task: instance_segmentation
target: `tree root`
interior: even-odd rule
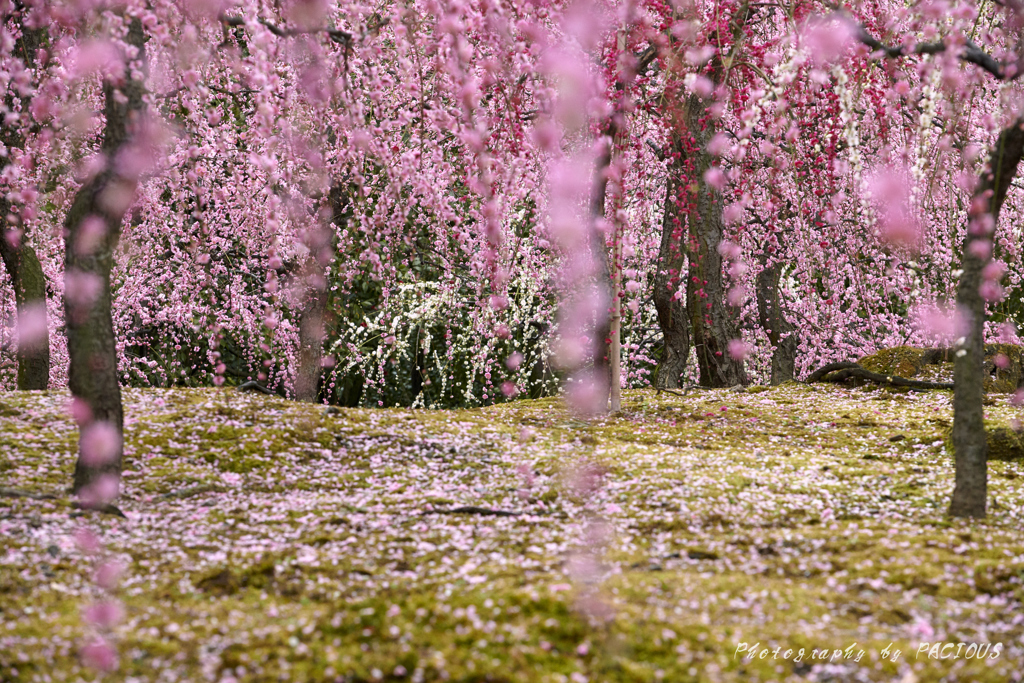
[[[76,510],[97,512],[127,519],[127,517],[119,508],[112,504],[85,504],[79,501],[73,501],[70,506]],[[85,514],[83,512],[77,514]]]
[[[850,362],[839,362],[828,364],[809,375],[805,381],[808,384],[823,381],[837,383],[853,378],[862,379],[883,385],[907,387],[907,388],[928,390],[939,389],[951,390],[955,385],[951,382],[936,382],[922,381],[875,373],[867,370],[856,363]]]

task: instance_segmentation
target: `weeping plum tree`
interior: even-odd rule
[[[990,167],[984,171],[976,189],[968,217],[969,223],[962,254],[962,273],[957,291],[957,303],[969,327],[956,354],[955,373],[953,443],[956,460],[956,482],[949,511],[952,516],[985,517],[987,505],[987,444],[983,415],[984,383],[984,324],[986,316],[986,299],[997,279],[1002,276],[1001,268],[993,265],[991,258],[993,239],[1000,213],[1024,152],[1024,117],[1015,120],[1000,134],[990,153]]]
[[[139,17],[126,17],[121,73],[105,77],[103,85],[104,125],[100,150],[102,167],[78,189],[65,218],[65,309],[70,364],[69,386],[78,404],[76,415],[80,424],[79,456],[75,467],[73,491],[98,502],[114,498],[122,461],[123,411],[118,373],[116,343],[112,320],[110,275],[125,213],[134,199],[138,176],[131,148],[139,145],[144,111],[145,34]]]
[[[565,6],[446,5],[425,0],[408,6],[384,4],[372,14],[342,4],[237,2],[233,6],[135,2],[114,45],[141,65],[144,25],[164,68],[144,98],[140,68],[123,69],[83,37],[99,25],[76,20],[97,9],[88,3],[32,3],[52,34],[75,33],[58,44],[102,64],[103,95],[84,109],[103,109],[102,130],[83,125],[86,149],[98,142],[104,165],[85,164],[86,180],[71,202],[61,195],[68,183],[46,191],[53,206],[30,227],[37,242],[66,226],[65,290],[71,385],[83,425],[82,454],[98,443],[111,452],[103,467],[82,459],[76,488],[117,467],[121,422],[118,381],[152,360],[130,357],[114,340],[108,307],[113,304],[127,342],[139,334],[125,310],[141,307],[138,318],[194,332],[195,319],[253,342],[252,368],[290,382],[297,397],[315,401],[321,377],[324,294],[373,289],[373,310],[330,342],[379,367],[379,381],[409,381],[388,364],[403,353],[451,378],[450,366],[400,343],[394,293],[424,284],[445,295],[474,326],[468,346],[477,401],[514,396],[527,376],[512,330],[538,322],[522,311],[551,311],[558,296],[600,285],[562,310],[590,325],[561,326],[575,361],[606,377],[606,299],[622,297],[621,313],[637,328],[657,314],[666,344],[658,383],[677,387],[692,348],[703,385],[728,387],[755,376],[780,382],[827,360],[847,360],[879,346],[926,340],[909,322],[915,301],[949,296],[953,270],[961,266],[960,300],[974,325],[958,362],[957,414],[958,488],[975,503],[952,506],[954,514],[983,512],[984,474],[977,378],[986,298],[997,288],[1000,252],[1017,283],[1022,275],[1008,241],[991,239],[990,226],[1021,215],[1010,184],[1019,158],[1014,100],[1016,9],[958,3],[944,40],[917,45],[906,36],[938,34],[934,12],[854,5],[847,11],[867,28],[809,30],[831,8],[819,3],[570,3]],[[929,223],[917,251],[890,236],[880,191],[867,196],[874,160],[906,158],[907,206]],[[131,151],[147,98],[178,134],[160,179],[136,192]],[[353,205],[329,241],[303,228],[329,178],[352,177]],[[287,311],[271,290],[277,256],[300,264],[303,297]],[[30,135],[37,167],[50,155],[67,169],[80,165],[73,143],[52,151]],[[606,223],[632,248],[608,267]],[[134,198],[141,219],[117,250],[123,216]],[[967,153],[976,140],[984,141],[992,174],[976,180],[982,161]],[[608,273],[634,271],[629,291],[610,291]],[[994,40],[990,55],[972,43],[975,22]],[[76,117],[66,112],[50,133],[60,140]],[[279,206],[289,196],[304,196],[294,218]],[[327,127],[324,144],[292,144]],[[963,233],[963,203],[971,203],[970,230]],[[644,291],[654,291],[654,311],[641,306]],[[433,265],[417,269],[405,261],[410,254]],[[37,92],[31,105],[42,113],[48,100]],[[8,109],[26,108],[19,96],[6,102]],[[946,169],[959,154],[963,174]],[[965,189],[958,178],[969,171],[975,180]],[[210,376],[197,360],[194,377]],[[122,287],[110,290],[112,268]],[[622,349],[650,360],[627,342]]]
[[[955,361],[954,418],[952,438],[956,462],[956,481],[949,512],[952,516],[985,517],[987,505],[987,446],[983,415],[986,302],[1002,297],[998,282],[1004,274],[1004,266],[992,260],[997,222],[1024,153],[1024,119],[1018,112],[999,133],[991,149],[970,201],[960,267],[961,273],[956,293],[956,301],[962,327],[966,331],[958,341]],[[998,81],[1011,82],[1024,73],[1020,68],[1022,56],[1017,53],[1024,26],[1024,8],[1013,2],[999,9],[1001,25],[993,38],[993,46],[1005,54],[1002,60],[998,60],[963,34],[951,34],[933,42],[894,47],[885,45],[859,23],[854,30],[858,39],[881,57],[897,59],[923,55],[951,55],[955,61],[947,63],[947,73],[953,89],[968,92],[985,88],[985,83],[955,72],[951,65],[962,61]],[[972,18],[977,11],[971,6],[966,16]]]

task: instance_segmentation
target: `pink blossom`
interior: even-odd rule
[[[728,348],[728,353],[731,358],[737,361],[742,361],[747,357],[753,348],[751,344],[740,339],[734,339],[729,341]]]
[[[726,187],[726,177],[722,169],[716,166],[713,166],[706,171],[703,177],[706,183],[716,190],[721,191]]]
[[[92,255],[100,246],[107,233],[107,226],[105,221],[97,215],[90,215],[84,219],[78,229],[78,234],[74,249],[81,255]]]
[[[83,428],[80,437],[80,456],[83,463],[93,467],[101,467],[116,460],[121,453],[122,441],[122,436],[116,425],[105,421],[97,421]]]
[[[992,255],[992,243],[987,240],[973,240],[967,250],[976,258],[982,261],[987,261]]]
[[[1006,264],[1001,261],[993,260],[984,266],[982,270],[982,279],[998,282],[1003,278],[1007,270]]]
[[[749,293],[746,287],[740,285],[736,285],[729,289],[727,296],[727,301],[730,306],[738,307],[744,303],[748,297]]]
[[[82,552],[89,554],[94,554],[100,550],[101,546],[99,539],[94,532],[90,529],[82,527],[75,530],[73,534],[76,544]]]
[[[96,301],[102,292],[104,285],[101,279],[96,275],[82,271],[70,270],[64,273],[64,284],[65,296],[73,307],[80,310],[90,308]]]
[[[29,302],[18,310],[17,323],[17,336],[19,348],[29,350],[37,348],[43,345],[47,339],[48,327],[47,311],[45,303]]]
[[[80,491],[79,497],[84,505],[88,507],[102,507],[112,502],[119,495],[120,477],[115,474],[104,474]]]
[[[725,258],[732,260],[738,259],[742,256],[742,251],[741,247],[733,242],[724,239],[717,247],[718,253]]]
[[[994,302],[999,301],[1003,298],[1004,294],[1003,288],[996,282],[989,280],[984,280],[979,287],[979,292],[983,299],[988,302]]]
[[[875,169],[868,179],[868,187],[879,215],[880,230],[883,239],[890,244],[900,247],[915,248],[919,246],[921,231],[920,221],[913,213],[910,202],[910,180],[906,169],[893,166],[884,166]]]
[[[808,51],[813,63],[820,66],[833,62],[844,54],[856,41],[856,34],[857,28],[844,18],[833,15],[827,18],[819,17],[812,17],[805,23],[801,32],[801,43]]]
[[[731,144],[727,135],[723,133],[716,133],[707,144],[707,151],[711,154],[717,156],[722,156],[730,150]]]
[[[83,610],[83,619],[87,622],[101,629],[111,629],[117,625],[122,619],[124,615],[124,611],[120,603],[113,601],[105,601],[91,604]]]
[[[82,661],[85,666],[105,672],[110,672],[116,670],[118,663],[118,654],[116,650],[109,642],[102,638],[96,638],[82,646],[80,650],[80,654]]]
[[[591,370],[585,370],[576,374],[574,380],[569,386],[567,392],[567,399],[572,408],[584,416],[593,416],[604,412],[607,408],[606,402],[608,393],[607,379],[595,376]]]
[[[935,634],[935,632],[931,624],[926,620],[920,617],[918,617],[916,621],[910,627],[911,636],[923,640],[930,641]]]
[[[116,586],[121,574],[124,569],[123,565],[117,560],[109,560],[99,564],[94,574],[94,582],[101,588],[108,591],[113,590]]]
[[[946,305],[928,304],[916,308],[913,313],[914,327],[920,332],[935,340],[941,345],[952,345],[956,340],[966,335],[969,327],[968,317],[954,307]]]
[[[74,50],[70,57],[71,73],[74,78],[82,78],[98,71],[105,77],[123,77],[124,69],[123,57],[118,49],[112,42],[105,40],[92,40],[83,43]]]
[[[706,45],[702,47],[690,49],[685,52],[684,57],[688,63],[694,66],[702,65],[712,58],[716,54],[717,50],[714,46]]]
[[[742,222],[745,210],[744,206],[739,203],[732,203],[727,205],[723,211],[723,219],[726,224],[733,225]]]

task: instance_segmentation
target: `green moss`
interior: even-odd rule
[[[986,428],[986,438],[988,449],[988,459],[993,460],[1016,461],[1024,460],[1024,434],[1011,428],[999,426]]]
[[[116,635],[122,656],[117,676],[145,680],[173,667],[183,679],[229,676],[252,681],[408,680],[418,668],[423,681],[566,682],[576,672],[593,681],[703,681],[714,670],[722,681],[800,679],[809,664],[733,657],[740,642],[829,649],[859,643],[869,657],[857,670],[872,681],[902,677],[900,665],[877,658],[889,642],[912,654],[908,626],[920,617],[941,630],[1000,627],[1005,642],[1024,634],[977,597],[997,596],[1015,610],[1024,579],[1018,522],[998,510],[1024,506],[1024,478],[1015,462],[993,462],[990,485],[1000,507],[984,522],[946,520],[944,508],[952,482],[952,464],[941,443],[951,417],[947,401],[793,383],[756,392],[698,391],[684,398],[648,391],[626,392],[622,415],[586,422],[569,415],[557,400],[523,401],[472,411],[355,410],[325,417],[320,408],[222,390],[127,391],[129,467],[124,504],[130,523],[95,515],[85,520],[109,531],[110,552],[131,562],[120,591],[128,616]],[[68,509],[59,501],[0,499],[0,523],[17,524],[19,533],[0,536],[0,611],[27,662],[16,662],[19,681],[77,667],[74,648],[40,647],[50,637],[72,644],[82,638],[81,600],[53,585],[81,592],[91,579],[90,559],[64,553],[41,566],[36,539],[66,535]],[[38,398],[14,393],[2,399],[22,413],[36,412],[47,428],[14,417],[8,438],[11,485],[33,489],[67,480],[74,433],[62,406],[45,407]],[[594,558],[605,571],[594,582],[574,581],[571,558],[581,550],[585,521],[607,520],[614,531]],[[919,680],[1009,680],[1008,662],[962,662],[952,674],[948,663],[920,660]],[[421,514],[427,508],[465,504],[526,509],[535,514],[513,518]],[[582,457],[603,470],[603,486],[588,496],[573,490],[571,471]],[[1003,397],[985,409],[990,423],[1005,426],[1018,414]],[[519,466],[527,464],[536,481],[526,490]],[[16,663],[0,650],[0,678]],[[39,436],[32,446],[22,436],[32,428]]]
[[[860,359],[858,363],[867,370],[884,375],[892,375],[907,378],[913,377],[922,368],[922,359],[926,350],[916,347],[901,346],[881,350]]]

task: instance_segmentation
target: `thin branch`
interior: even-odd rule
[[[283,28],[266,19],[260,18],[257,21],[277,37],[291,37],[321,33],[327,34],[334,42],[345,45],[351,45],[353,38],[351,33],[339,29],[328,27],[322,27],[306,29],[295,29]],[[222,15],[220,17],[221,23],[229,27],[241,27],[246,25],[246,20],[242,17]]]

